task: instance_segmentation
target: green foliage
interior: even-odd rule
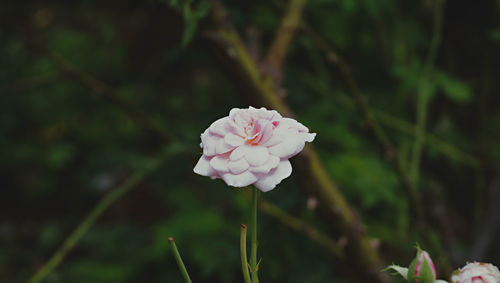
[[[168,2],[169,6],[180,11],[181,11],[184,21],[185,26],[184,31],[182,38],[182,47],[186,47],[192,40],[197,30],[198,24],[199,21],[206,17],[210,9],[210,2],[205,0],[199,1],[193,6],[192,5],[193,0],[170,0]]]
[[[397,190],[398,184],[397,179],[393,171],[385,164],[375,157],[364,154],[352,153],[354,154],[345,153],[341,153],[330,157],[329,156],[327,165],[335,179],[345,189],[347,194],[353,199],[358,199],[360,205],[366,209],[373,209],[374,207],[386,205],[394,205],[397,200]]]
[[[255,102],[255,95],[244,80],[236,80],[239,70],[212,53],[213,47],[196,37],[214,30],[210,20],[211,0],[132,1],[47,1],[3,1],[0,6],[0,178],[2,185],[0,229],[0,281],[23,282],[47,260],[100,198],[137,172],[149,167],[152,158],[165,154],[169,156],[159,170],[110,207],[45,282],[182,282],[168,244],[168,236],[174,236],[194,282],[241,282],[239,257],[239,224],[248,221],[248,201],[241,190],[227,187],[222,181],[197,176],[191,171],[200,155],[200,134],[215,120],[226,115],[232,107],[262,106]],[[393,144],[404,172],[408,169],[415,137],[416,97],[425,78],[430,96],[418,191],[422,196],[434,240],[461,258],[469,253],[479,227],[487,224],[490,188],[494,188],[497,164],[500,159],[498,77],[500,31],[497,4],[490,1],[475,5],[446,1],[444,29],[434,70],[423,77],[423,67],[432,35],[432,15],[425,1],[366,0],[360,1],[310,0],[305,7],[303,20],[288,50],[281,81],[276,87],[299,120],[318,136],[313,144],[333,180],[361,220],[385,260],[403,262],[412,256],[411,243],[415,242],[413,214],[389,154],[380,146],[357,107],[349,83],[330,50],[347,65],[358,89]],[[259,220],[262,282],[357,282],[359,270],[353,270],[303,234],[294,231],[263,213]],[[245,44],[250,41],[264,77],[269,67],[262,61],[289,1],[222,1]],[[338,241],[344,237],[336,228],[337,219],[327,219],[299,184],[300,170],[294,169],[293,175],[263,197]],[[41,45],[83,74],[85,79],[77,78],[35,46]],[[491,242],[483,257],[499,262],[500,254],[498,244]],[[104,96],[89,77],[108,85],[115,97]],[[258,31],[257,39],[246,37],[250,27]],[[46,24],[36,25],[39,15],[45,15]],[[447,233],[438,225],[444,219]],[[168,139],[154,131],[159,128]],[[218,41],[215,46],[228,47]]]
[[[469,102],[472,98],[472,89],[468,85],[461,81],[443,72],[437,72],[434,74],[436,82],[446,96],[455,102],[460,103],[464,103]]]

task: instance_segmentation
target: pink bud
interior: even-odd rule
[[[408,272],[408,282],[423,283],[433,283],[436,278],[436,270],[433,262],[428,253],[424,251],[417,247],[417,255],[410,265]]]
[[[436,278],[436,270],[432,260],[429,255],[426,251],[422,251],[419,255],[417,265],[415,271],[415,276],[418,276],[422,267],[422,265],[424,262],[424,260],[428,260],[427,261],[430,266],[431,267],[434,278]]]

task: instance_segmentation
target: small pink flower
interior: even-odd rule
[[[500,283],[500,273],[499,269],[495,266],[491,264],[487,263],[474,262],[468,264],[454,273],[451,278],[452,283]]]
[[[291,175],[292,168],[288,159],[299,153],[303,148],[306,142],[310,142],[314,140],[316,133],[309,133],[309,129],[292,118],[284,118],[276,111],[263,108],[257,109],[250,106],[247,110],[235,108],[231,110],[229,116],[220,119],[211,124],[209,128],[201,135],[201,146],[204,152],[194,169],[195,173],[213,178],[222,178],[229,186],[242,187],[253,184],[259,189],[264,192],[271,190],[284,179]]]

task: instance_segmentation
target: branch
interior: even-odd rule
[[[281,73],[282,68],[286,54],[295,32],[300,25],[302,12],[307,0],[290,0],[289,5],[285,14],[283,17],[281,24],[269,49],[266,58],[267,61],[271,66],[274,70]]]
[[[343,259],[344,257],[343,251],[340,245],[326,234],[325,234],[318,230],[313,226],[305,222],[300,219],[290,215],[285,212],[278,207],[267,201],[262,200],[259,207],[262,212],[267,215],[276,219],[281,224],[305,235],[310,239],[326,249],[335,256]]]
[[[416,190],[405,173],[396,149],[391,140],[379,124],[373,112],[363,96],[356,80],[350,68],[334,50],[328,46],[328,43],[318,36],[310,28],[306,27],[310,34],[314,37],[316,42],[324,51],[329,62],[335,64],[338,68],[342,77],[347,84],[348,88],[356,107],[363,117],[366,124],[377,141],[383,149],[391,162],[403,188],[409,199],[414,213],[418,221],[423,220],[423,210],[420,197]]]
[[[162,163],[164,157],[160,157],[151,163],[149,167],[141,171],[135,173],[120,186],[106,194],[87,215],[85,218],[70,235],[53,255],[46,264],[41,267],[30,279],[28,283],[36,283],[40,282],[57,267],[64,260],[66,256],[93,225],[98,218],[117,200],[125,194],[134,188],[145,179],[145,177],[157,169]]]
[[[377,141],[385,151],[394,168],[403,187],[409,198],[413,212],[416,218],[416,226],[421,235],[428,244],[441,255],[441,259],[442,270],[452,270],[439,241],[431,237],[429,233],[429,228],[425,222],[425,217],[420,195],[417,190],[415,185],[403,169],[402,161],[398,156],[397,151],[387,135],[377,121],[373,112],[362,95],[357,82],[349,66],[330,48],[326,42],[317,36],[315,36],[317,43],[325,51],[329,62],[335,63],[338,67],[343,78],[346,82],[356,106],[363,116],[366,124],[372,132]],[[315,35],[310,28],[308,32]]]
[[[369,277],[371,282],[387,282],[387,276],[380,272],[381,262],[376,250],[371,246],[369,240],[364,231],[363,225],[348,204],[344,197],[330,178],[329,174],[320,161],[317,154],[309,145],[300,155],[294,158],[294,165],[300,172],[299,177],[303,177],[302,182],[302,189],[317,197],[320,202],[320,206],[325,213],[327,221],[336,226],[348,239],[346,250],[349,254],[348,258],[351,264],[358,266],[363,272],[358,275]],[[287,116],[293,116],[292,112],[279,96],[274,87],[272,79],[267,75],[261,73],[235,29],[227,19],[227,12],[217,0],[213,2],[212,18],[215,25],[215,31],[207,34],[216,44],[216,50],[231,70],[230,74],[239,80],[237,85],[241,85],[245,89],[250,91],[247,98],[256,100],[258,103],[274,109]]]
[[[438,151],[442,154],[453,160],[474,168],[481,168],[482,166],[478,158],[469,153],[446,141],[429,132],[425,132],[424,144],[428,145]],[[380,124],[410,136],[415,136],[415,126],[409,122],[394,115],[387,113],[384,111],[371,107],[373,113]],[[330,95],[332,91],[328,86],[318,84],[316,78],[311,80],[307,80],[306,83],[319,94],[325,98],[347,108],[352,109],[356,107],[352,98],[349,96],[339,93],[333,97]],[[330,53],[325,51],[326,55]]]
[[[47,74],[40,76],[28,79],[23,79],[16,82],[8,86],[0,87],[0,96],[9,95],[17,92],[21,92],[25,91],[42,86],[51,82],[55,81],[61,77],[61,73],[53,73],[51,74]]]
[[[476,168],[481,166],[480,162],[477,158],[470,154],[458,148],[454,145],[441,139],[434,135],[430,133],[424,131],[424,139],[423,141],[424,145],[428,145],[439,151],[443,154],[447,156],[451,159],[469,166]],[[414,125],[406,121],[395,116],[379,110],[375,109],[374,108],[374,112],[378,118],[381,123],[387,126],[404,133],[415,136],[416,130]]]
[[[28,45],[37,51],[43,56],[49,59],[60,68],[62,73],[68,76],[88,88],[91,89],[102,98],[106,100],[110,103],[116,106],[121,110],[126,113],[129,118],[135,123],[155,133],[161,137],[166,141],[170,141],[171,139],[167,133],[155,123],[153,121],[146,113],[136,108],[130,103],[119,96],[113,88],[93,76],[78,69],[59,55],[46,48],[43,46],[32,41],[27,41]]]

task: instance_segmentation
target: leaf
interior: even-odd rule
[[[452,100],[458,103],[465,103],[471,100],[472,96],[472,91],[470,86],[459,80],[443,72],[436,71],[435,76],[436,83],[446,96],[447,96]]]
[[[402,276],[403,278],[407,279],[408,269],[408,268],[403,267],[396,265],[393,264],[384,269],[383,271],[387,271],[392,270],[396,272],[397,273],[393,273],[393,275],[398,274]]]
[[[170,7],[175,7],[175,8],[179,7],[179,0],[172,0],[168,1],[168,3]]]
[[[182,46],[184,48],[190,43],[194,36],[196,32],[197,26],[197,20],[195,17],[191,17],[190,19],[186,21],[186,26],[184,30],[181,47]]]
[[[500,42],[500,28],[494,28],[496,29],[492,29],[489,33],[489,36],[491,40],[498,42]]]
[[[206,1],[202,1],[198,3],[198,4],[194,9],[193,14],[195,18],[200,19],[201,19],[208,15],[209,10],[210,12],[210,6],[211,8],[210,2]]]
[[[184,19],[187,22],[191,20],[192,18],[192,13],[191,8],[188,1],[185,1],[182,7],[182,11]]]

